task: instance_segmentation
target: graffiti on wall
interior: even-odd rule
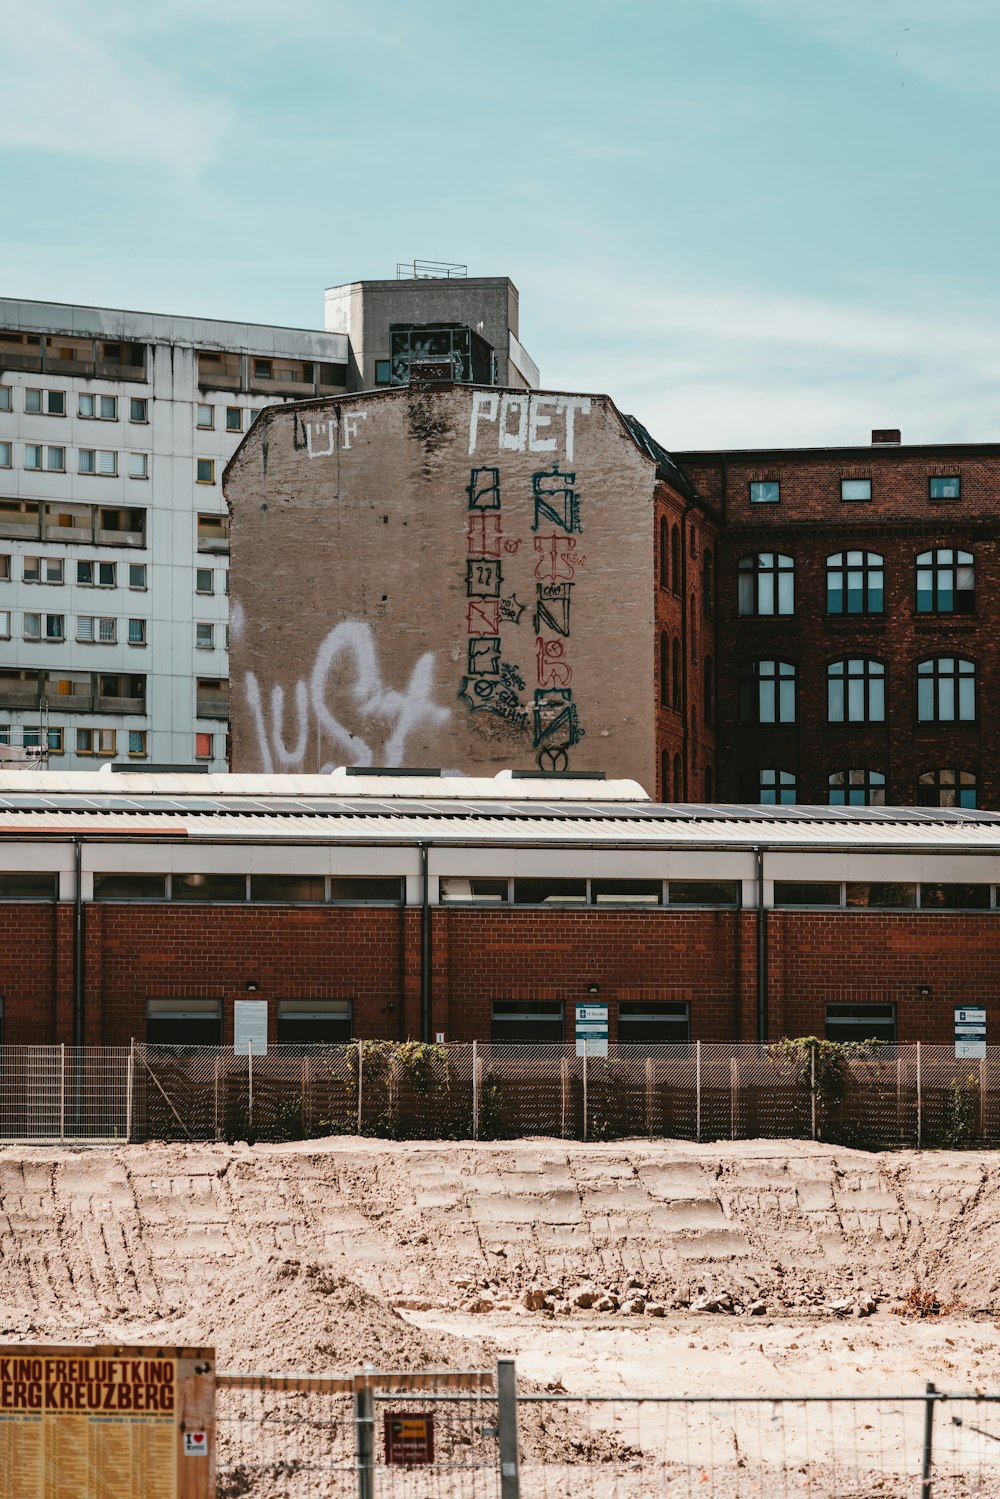
[[[469,455],[474,456],[481,440],[486,445],[494,443],[499,451],[536,452],[564,452],[567,460],[573,460],[576,417],[588,415],[591,409],[590,397],[513,392],[502,394],[478,390],[473,394],[470,424]]]
[[[466,494],[466,660],[458,695],[471,713],[490,714],[529,736],[540,769],[568,770],[570,749],[584,737],[572,689],[573,669],[569,653],[572,600],[578,570],[587,564],[577,542],[583,528],[575,474],[554,464],[531,475],[532,544],[535,597],[532,610],[505,586],[504,561],[518,556],[524,539],[504,533],[500,468],[492,466],[471,468]],[[553,418],[532,410],[533,397],[475,393],[469,451],[475,450],[480,421],[497,422],[499,447],[554,449],[555,439],[537,437],[540,426]],[[566,421],[565,446],[572,448],[572,416],[589,408],[589,401],[572,398],[545,398],[553,408],[561,401]],[[504,627],[515,648],[510,655],[532,657],[534,680],[529,693],[525,672],[505,656]],[[534,643],[519,645],[517,631],[525,615],[534,635]],[[514,417],[509,405],[520,402]]]
[[[338,757],[320,766],[320,773],[329,773],[338,763],[365,766],[377,763],[390,766],[405,763],[407,740],[418,730],[442,726],[451,716],[451,710],[434,700],[435,658],[431,651],[418,658],[402,691],[389,687],[384,680],[373,631],[367,622],[346,619],[333,627],[318,647],[309,677],[295,683],[287,716],[285,690],[280,684],[272,687],[267,701],[256,674],[248,671],[243,682],[258,745],[263,773],[296,773],[326,752]]]
[[[360,433],[360,424],[368,419],[369,412],[363,408],[348,408],[343,410],[336,405],[328,416],[313,419],[301,418],[297,412],[293,412],[293,447],[298,451],[304,450],[310,460],[331,456],[340,450],[349,451]]]

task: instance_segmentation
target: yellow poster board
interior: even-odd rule
[[[0,1499],[215,1499],[215,1349],[51,1345],[0,1345]]]

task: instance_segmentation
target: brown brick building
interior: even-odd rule
[[[692,452],[674,455],[689,482],[718,512],[716,637],[718,738],[718,771],[713,794],[719,801],[993,807],[1000,805],[1000,554],[1000,445],[901,446],[898,433],[874,433],[870,448]]]

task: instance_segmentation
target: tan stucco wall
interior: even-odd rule
[[[271,410],[260,417],[226,471],[226,493],[232,513],[231,600],[232,766],[238,771],[314,772],[342,764],[427,766],[490,774],[502,768],[600,770],[653,786],[655,766],[653,667],[653,465],[639,450],[607,397],[450,387],[400,389]]]

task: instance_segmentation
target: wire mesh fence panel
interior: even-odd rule
[[[125,1139],[128,1132],[130,1103],[129,1048],[46,1046],[7,1046],[0,1048],[0,1137],[8,1139],[41,1139],[53,1141],[88,1139]]]
[[[920,1049],[921,1144],[925,1145],[963,1147],[983,1143],[982,1067],[979,1059],[955,1057],[954,1048],[923,1045]]]
[[[521,1395],[518,1404],[521,1445],[521,1499],[574,1499],[599,1494],[615,1499],[652,1499],[653,1495],[704,1496],[708,1499],[768,1499],[805,1493],[835,1499],[965,1499],[997,1492],[1000,1481],[1000,1435],[996,1405],[965,1397],[929,1402],[921,1396],[875,1398],[727,1398],[577,1397]]]
[[[332,1499],[356,1499],[358,1488],[353,1392],[327,1388],[334,1382],[306,1376],[263,1376],[233,1388],[225,1376],[218,1382],[216,1408],[218,1499]]]
[[[583,1079],[582,1060],[562,1045],[524,1045],[485,1043],[478,1047],[481,1081],[478,1094],[479,1137],[483,1139],[509,1139],[527,1136],[551,1136],[580,1139],[583,1134]]]
[[[489,1387],[477,1392],[462,1393],[374,1391],[373,1400],[373,1492],[377,1499],[499,1499],[500,1485],[498,1406],[496,1396]]]

